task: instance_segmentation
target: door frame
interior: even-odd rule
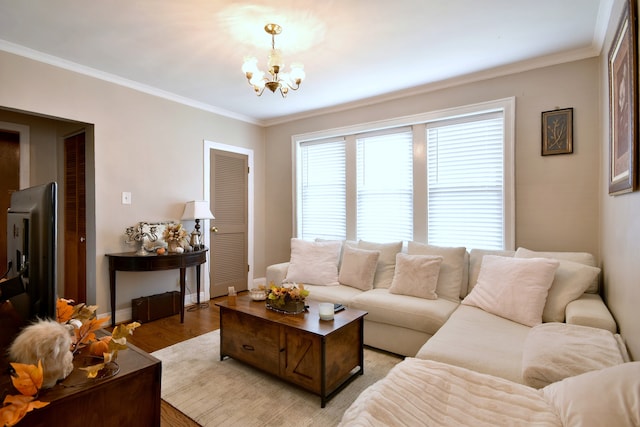
[[[0,122],[0,129],[16,132],[19,134],[19,153],[20,157],[19,174],[19,185],[20,189],[27,189],[30,185],[30,128],[29,126],[8,122]]]
[[[247,260],[249,267],[247,275],[247,284],[250,289],[253,283],[254,247],[254,151],[250,149],[204,140],[204,148],[203,152],[204,166],[204,174],[203,185],[204,189],[203,200],[209,201],[210,187],[210,175],[211,171],[210,162],[210,154],[211,150],[225,151],[233,153],[246,155],[249,168],[247,186],[248,219],[247,230]],[[204,287],[204,300],[210,299],[210,259],[211,249],[207,253],[207,274],[204,274],[203,289]],[[209,234],[210,226],[210,220],[204,220],[204,229]],[[216,212],[212,212],[214,216]]]

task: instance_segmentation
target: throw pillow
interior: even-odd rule
[[[519,257],[524,258],[549,258],[556,259],[560,261],[569,261],[594,267],[597,267],[595,260],[592,254],[584,252],[549,252],[533,251],[525,248],[519,247],[517,252],[519,252]],[[599,277],[596,277],[586,290],[585,293],[599,293]]]
[[[554,407],[562,422],[562,426],[640,426],[640,411],[638,405],[640,401],[640,362],[636,361],[586,373],[551,384],[542,389],[544,399]]]
[[[375,276],[378,259],[380,255],[380,251],[375,251],[353,248],[348,245],[344,245],[341,266],[339,274],[339,282],[344,285],[350,286],[362,290],[369,290],[373,288],[373,281]]]
[[[286,277],[284,282],[293,283],[302,283],[318,285],[338,285],[338,263],[340,252],[342,245],[340,241],[316,242],[311,242],[300,239],[291,238],[291,257]]]
[[[527,326],[534,326],[542,322],[542,314],[548,292],[559,264],[556,260],[541,258],[525,259],[488,255],[483,258],[477,283],[471,292],[461,303],[478,307],[488,312]]]
[[[411,255],[424,255],[441,256],[443,260],[440,270],[437,288],[436,290],[439,297],[447,299],[456,302],[460,301],[460,290],[467,275],[465,268],[468,263],[466,260],[466,247],[443,247],[413,242],[409,242],[407,252]]]
[[[358,243],[358,249],[372,250],[379,251],[380,255],[377,263],[376,272],[374,279],[374,288],[389,288],[393,279],[396,260],[396,254],[402,250],[402,241],[390,243],[377,243],[360,240]]]
[[[396,263],[394,276],[388,293],[405,295],[434,300],[438,297],[436,291],[437,282],[443,258],[439,256],[419,255],[410,255],[399,252],[396,256]]]
[[[542,317],[544,322],[565,322],[565,311],[568,303],[577,299],[593,284],[594,280],[597,282],[600,272],[599,268],[562,259],[558,259],[559,265],[550,289],[547,298]],[[515,258],[531,258],[535,257],[535,252],[520,248],[516,252]]]

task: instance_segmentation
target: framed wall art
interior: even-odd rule
[[[573,108],[566,108],[564,109],[558,109],[551,111],[542,112],[542,145],[541,154],[544,156],[558,154],[569,154],[573,152]]]
[[[637,138],[638,122],[637,103],[638,97],[636,92],[637,78],[637,49],[636,0],[626,0],[624,11],[609,52],[608,61],[609,95],[609,126],[610,130],[609,153],[609,195],[615,195],[630,192],[635,190],[637,186],[637,151],[638,145]]]

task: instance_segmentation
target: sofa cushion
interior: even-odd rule
[[[571,377],[549,385],[542,389],[543,396],[555,409],[561,418],[563,426],[581,426],[585,427],[606,426],[640,426],[640,362],[630,362],[619,365]]]
[[[408,248],[407,253],[411,255],[422,255],[443,256],[443,261],[440,270],[436,291],[439,298],[445,298],[459,303],[460,290],[466,278],[465,272],[466,264],[466,248],[462,247],[443,247],[424,244],[416,242],[408,242]]]
[[[395,269],[396,258],[396,254],[402,250],[402,241],[390,243],[377,243],[360,240],[358,243],[358,248],[361,249],[379,251],[380,255],[377,263],[376,272],[374,279],[374,288],[390,288]]]
[[[602,329],[556,322],[551,322],[538,325],[531,329],[523,346],[523,379],[525,384],[535,388],[540,388],[565,378],[623,363],[625,361],[619,345],[619,341],[613,333]]]
[[[525,259],[486,255],[483,260],[477,283],[469,295],[463,300],[461,304],[476,306],[486,311],[530,327],[542,322],[542,314],[548,292],[559,264],[556,260],[541,258]]]
[[[424,344],[417,354],[418,358],[434,360],[470,369],[479,372],[497,376],[522,384],[522,349],[530,328],[484,311],[472,306],[461,305],[453,313],[439,331]]]
[[[354,287],[343,285],[332,286],[312,285],[305,284],[305,290],[309,290],[309,294],[307,300],[318,302],[330,302],[342,304],[349,307],[354,297],[364,292]]]
[[[342,260],[339,275],[339,280],[340,284],[354,287],[361,290],[368,290],[373,288],[373,282],[375,275],[380,252],[378,251],[367,250],[354,248],[348,245],[344,245],[342,255]]]
[[[547,297],[542,317],[544,322],[564,322],[566,307],[568,303],[577,299],[595,282],[597,288],[597,283],[600,272],[599,268],[575,262],[562,259],[558,259],[559,265]],[[535,258],[537,253],[520,247],[516,252],[515,258]]]
[[[338,285],[338,266],[339,256],[342,245],[340,241],[315,242],[311,242],[295,238],[291,238],[291,257],[286,276],[284,282],[323,285]]]
[[[495,255],[507,257],[512,257],[515,255],[515,251],[511,250],[498,250],[476,249],[471,249],[469,256],[469,269],[468,288],[466,294],[462,295],[462,299],[469,293],[470,293],[475,285],[476,285],[482,262],[483,257],[486,255]]]
[[[534,251],[525,248],[519,247],[517,252],[520,253],[519,257],[528,258],[536,257],[549,258],[560,260],[564,260],[594,267],[598,267],[592,254],[584,252]],[[586,290],[587,293],[599,293],[599,277],[596,277]]]
[[[430,300],[403,295],[391,294],[388,289],[379,288],[360,293],[352,299],[350,307],[368,312],[365,320],[378,322],[420,331],[432,335],[442,326],[459,304],[443,299]]]
[[[439,256],[419,255],[410,255],[399,252],[396,256],[396,263],[394,277],[389,292],[393,294],[408,295],[428,299],[437,299],[436,289],[440,268],[443,258]]]

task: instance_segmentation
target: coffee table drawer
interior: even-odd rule
[[[261,322],[253,317],[237,312],[221,310],[221,322],[224,326],[222,330],[221,341],[221,356],[229,356],[235,359],[243,361],[261,369],[278,374],[279,358],[279,326],[266,322]]]

